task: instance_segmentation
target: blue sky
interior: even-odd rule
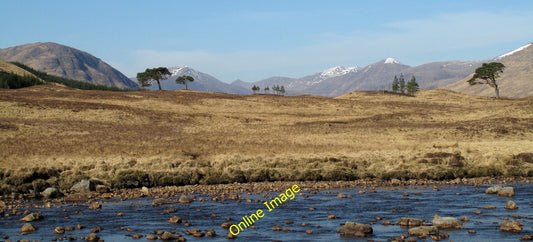
[[[488,59],[533,42],[533,1],[387,1],[323,0],[281,1],[195,0],[167,1],[101,0],[85,1],[55,0],[47,1],[3,0],[0,5],[0,49],[35,42],[56,42],[88,52],[110,64],[129,77],[135,76],[139,72],[151,67],[185,65],[212,75],[225,82],[236,80],[256,81],[273,76],[301,77],[335,66],[363,66],[390,57],[412,66],[434,61]]]

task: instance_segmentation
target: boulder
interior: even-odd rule
[[[485,193],[488,194],[497,194],[502,188],[503,190],[503,186],[499,185],[495,185],[495,186],[490,187],[486,189]]]
[[[511,232],[518,233],[522,231],[522,228],[523,224],[517,221],[505,221],[501,223],[500,224],[500,230],[506,232]]]
[[[27,215],[19,220],[21,222],[29,222],[43,219],[43,216],[39,213],[31,213]]]
[[[518,209],[518,207],[515,202],[511,201],[508,201],[505,207],[505,209],[508,209],[513,210]]]
[[[21,232],[24,234],[30,233],[35,231],[38,229],[34,227],[34,226],[29,223],[25,223],[21,228]]]
[[[510,197],[514,196],[514,188],[512,187],[503,187],[502,189],[498,191],[497,195],[499,196],[503,196]]]
[[[169,232],[164,232],[160,237],[161,240],[175,240],[179,238],[179,237]]]
[[[419,227],[410,228],[408,232],[410,236],[414,236],[431,235],[435,235],[439,233],[439,229],[435,226],[417,226]]]
[[[441,217],[437,215],[434,218],[432,221],[432,225],[438,227],[438,228],[451,229],[463,229],[462,223],[456,218],[452,217]]]
[[[48,187],[42,192],[41,193],[41,194],[45,199],[56,198],[64,196],[57,188],[53,187]]]
[[[350,222],[346,222],[337,232],[341,234],[342,237],[364,237],[369,236],[373,234],[373,230],[371,226],[369,225]]]
[[[178,203],[189,203],[193,201],[194,201],[194,199],[183,194],[184,195],[181,195],[178,201],[180,202]]]
[[[420,226],[423,224],[423,220],[409,217],[401,217],[403,218],[399,218],[401,219],[394,224],[407,227],[415,227]]]
[[[74,192],[81,193],[90,193],[90,192],[95,190],[95,184],[88,179],[85,179],[72,186],[70,190]]]

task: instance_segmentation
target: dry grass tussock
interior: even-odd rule
[[[528,154],[533,153],[533,99],[496,99],[468,96],[445,90],[422,91],[416,98],[370,92],[356,92],[333,98],[309,96],[289,97],[258,95],[234,95],[188,91],[130,92],[83,91],[57,86],[45,85],[15,90],[0,90],[0,192],[35,190],[35,181],[66,188],[83,178],[91,178],[115,187],[226,183],[238,182],[288,180],[352,180],[360,178],[405,179],[415,178],[444,179],[493,175],[533,176],[533,165]]]

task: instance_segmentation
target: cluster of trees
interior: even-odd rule
[[[85,90],[96,90],[119,91],[127,91],[127,89],[123,89],[116,87],[111,87],[103,85],[99,85],[86,82],[68,79],[47,74],[47,73],[35,70],[21,63],[13,62],[14,64],[38,77],[38,78],[28,76],[24,77],[9,73],[4,72],[0,78],[3,81],[0,81],[0,88],[19,88],[31,86],[40,84],[44,84],[48,82],[52,82],[62,84],[69,87]],[[43,79],[44,83],[41,81]],[[37,79],[40,78],[41,80]]]
[[[285,86],[273,85],[271,89],[267,86],[263,88],[264,93],[266,94],[270,94],[270,90],[271,90],[277,95],[285,95],[286,91],[284,87]],[[252,88],[253,94],[256,94],[261,91],[261,88],[258,86],[254,85]]]
[[[161,84],[161,80],[167,80],[171,75],[170,71],[165,67],[157,67],[159,68],[147,69],[143,72],[137,73],[137,79],[141,87],[147,87],[151,86],[154,81],[158,83],[159,90],[162,90]],[[188,90],[187,82],[193,82],[194,78],[188,75],[184,75],[177,78],[175,81],[178,84],[185,84],[185,89]]]
[[[16,74],[0,71],[0,89],[14,89],[27,87],[35,85],[44,84],[44,82],[37,78],[33,76],[21,76]]]
[[[405,80],[403,73],[401,73],[399,79],[395,74],[392,84],[392,91],[396,93],[406,94],[413,95],[420,90],[419,85],[416,81],[416,77],[413,75],[410,80],[410,81],[406,83]]]

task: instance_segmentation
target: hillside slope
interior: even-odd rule
[[[533,96],[533,44],[530,44],[509,53],[485,62],[488,62],[486,63],[494,61],[503,63],[506,67],[498,80],[500,91],[500,95],[503,97],[524,97]],[[494,89],[487,85],[480,85],[470,86],[467,82],[472,76],[472,74],[467,77],[445,87],[447,89],[456,91],[468,94],[491,97],[495,96]]]
[[[39,71],[45,72],[49,74],[70,79],[88,82],[94,84],[123,88],[136,88],[139,86],[117,70],[101,60],[88,53],[66,46],[55,43],[46,42],[48,43],[36,43],[17,46],[4,49],[0,49],[0,59],[11,62],[19,62]]]

